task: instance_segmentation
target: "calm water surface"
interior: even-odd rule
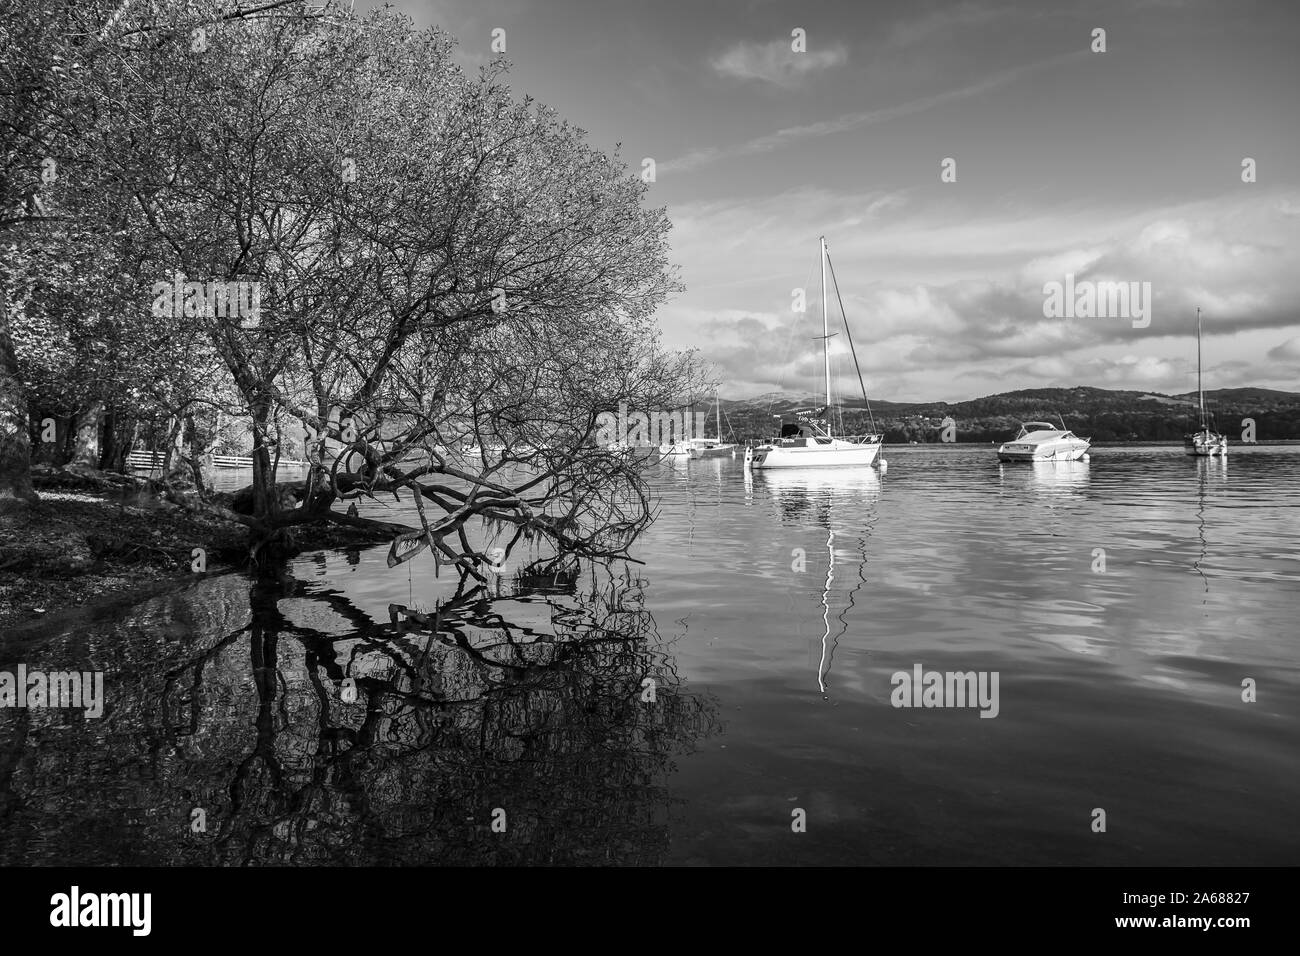
[[[640,563],[582,572],[575,581],[518,581],[514,555],[491,600],[448,604],[455,582],[426,555],[390,571],[382,548],[304,555],[276,580],[221,574],[145,599],[67,615],[19,630],[0,641],[0,668],[104,669],[109,703],[100,721],[62,710],[0,711],[0,863],[254,863],[1080,864],[1294,864],[1300,861],[1300,723],[1300,447],[1235,447],[1228,461],[1193,460],[1170,447],[1097,448],[1090,463],[999,466],[989,448],[917,446],[886,449],[889,471],[759,473],[747,481],[738,459],[656,466],[659,519],[633,551]],[[999,712],[891,707],[892,674],[924,670],[998,672]],[[398,630],[388,605],[445,611],[434,627]],[[408,505],[388,498],[361,510],[406,521]],[[1105,810],[1106,833],[1092,832],[1095,809]],[[806,832],[792,832],[793,811],[806,813]],[[1257,701],[1242,702],[1245,679],[1255,681]]]

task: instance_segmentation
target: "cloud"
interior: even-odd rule
[[[711,66],[718,74],[742,80],[757,80],[788,88],[796,86],[810,75],[843,64],[847,59],[847,51],[841,46],[807,52],[794,52],[788,39],[764,44],[742,42],[712,59]]]
[[[1088,55],[1085,49],[999,72],[975,83],[888,107],[848,114],[834,119],[780,130],[728,147],[707,147],[696,149],[660,164],[660,171],[680,172],[692,170],[728,158],[766,153],[813,139],[849,131],[907,116],[986,93],[1006,85],[1027,74]]]
[[[964,2],[953,6],[936,10],[921,17],[896,24],[889,34],[889,45],[895,47],[909,47],[929,38],[936,33],[966,30],[992,21],[1015,11],[1009,8],[993,8],[970,2]]]
[[[1079,201],[1023,214],[999,204],[983,210],[919,191],[847,193],[805,187],[759,198],[678,204],[674,209],[673,258],[682,265],[687,293],[659,313],[669,345],[695,345],[722,370],[728,397],[778,387],[809,392],[820,387],[819,300],[817,293],[817,235],[825,234],[870,395],[899,401],[958,397],[953,384],[973,383],[983,393],[1040,385],[1086,385],[1184,392],[1195,358],[1195,309],[1200,305],[1206,318],[1207,369],[1214,366],[1216,388],[1242,384],[1287,388],[1300,358],[1300,294],[1291,278],[1300,271],[1300,247],[1285,208],[1298,200],[1296,192],[1237,194],[1155,208]],[[1043,316],[1043,284],[1071,272],[1081,280],[1152,282],[1152,326],[1135,331],[1129,319],[1054,319]],[[847,395],[857,391],[856,378],[842,336],[832,339],[832,355],[842,355],[838,385]],[[809,290],[808,313],[791,313],[791,291]],[[832,294],[832,319],[839,312]]]
[[[1267,354],[1269,358],[1279,362],[1294,364],[1300,364],[1300,335],[1289,339],[1271,350]]]

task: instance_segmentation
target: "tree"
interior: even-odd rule
[[[666,262],[667,217],[644,206],[646,187],[618,157],[602,154],[552,111],[511,95],[499,61],[468,78],[451,62],[451,39],[384,10],[359,19],[336,3],[320,8],[274,2],[243,11],[212,0],[186,4],[122,7],[110,22],[93,13],[63,46],[75,50],[75,98],[48,113],[71,171],[69,194],[49,197],[73,224],[44,230],[45,247],[29,243],[28,264],[44,253],[62,262],[26,290],[23,322],[49,332],[39,348],[27,339],[28,393],[69,419],[86,457],[100,416],[169,422],[169,439],[216,434],[192,415],[200,407],[245,414],[251,431],[254,478],[245,515],[256,551],[276,550],[292,527],[317,520],[367,525],[332,508],[341,497],[406,491],[416,497],[423,539],[439,556],[482,579],[484,544],[470,539],[485,523],[511,533],[509,544],[546,540],[567,554],[621,555],[652,513],[635,462],[594,442],[596,415],[619,407],[667,408],[698,382],[692,357],[663,354],[650,317],[679,284]],[[304,426],[316,460],[298,506],[287,510],[275,479],[286,417]],[[102,356],[80,344],[111,336],[126,346]],[[164,372],[157,387],[131,389],[153,368]],[[222,400],[223,380],[237,396],[237,409]],[[69,267],[84,250],[85,268]]]
[[[61,83],[68,73],[63,66],[61,28],[66,28],[71,16],[65,5],[54,4],[51,11],[27,0],[0,0],[0,248],[5,251],[0,267],[0,511],[37,500],[30,479],[29,415],[11,332],[12,304],[9,290],[11,274],[20,252],[23,232],[44,218],[39,198],[42,171],[58,168],[46,165],[55,149],[56,129],[52,119],[57,114]]]

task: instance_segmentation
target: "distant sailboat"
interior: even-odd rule
[[[1198,403],[1199,407],[1199,428],[1197,432],[1185,436],[1185,449],[1187,454],[1198,457],[1208,457],[1216,455],[1226,456],[1228,445],[1226,436],[1212,430],[1207,422],[1202,383],[1202,333],[1201,310],[1197,308]]]
[[[753,451],[752,467],[760,469],[850,466],[869,467],[877,460],[884,438],[878,434],[855,436],[858,440],[833,436],[830,430],[830,418],[832,401],[831,390],[826,272],[828,258],[825,239],[820,237],[823,332],[826,404],[824,420],[811,417],[816,411],[801,417],[799,423],[784,426],[781,437],[759,447]],[[849,332],[849,344],[857,366],[856,354]],[[867,396],[863,387],[864,401]]]
[[[686,437],[691,433],[694,417],[693,410],[694,406],[692,401],[691,407],[683,414],[681,433],[676,434],[668,440],[658,445],[658,457],[661,462],[675,463],[688,461],[692,457],[691,450],[692,443],[698,439]]]
[[[689,451],[691,459],[697,459],[719,457],[735,457],[737,445],[733,443],[724,443],[723,439],[720,400],[715,385],[715,397],[717,438],[698,437],[689,441]]]

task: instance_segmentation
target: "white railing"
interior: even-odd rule
[[[212,455],[211,460],[214,467],[225,468],[247,468],[252,469],[254,460],[250,457],[233,456]]]
[[[162,453],[145,450],[139,450],[128,453],[126,460],[127,466],[132,469],[143,470],[157,470],[163,467],[165,457]],[[237,468],[250,469],[254,466],[252,457],[221,455],[211,455],[211,466],[218,468]],[[281,459],[279,463],[280,468],[306,467],[309,462],[290,459]]]
[[[211,455],[212,466],[220,468],[239,468],[252,469],[253,461],[252,457]],[[306,467],[309,462],[300,460],[281,458],[278,463],[280,468],[295,467]],[[274,456],[272,456],[272,463],[275,463]]]
[[[131,452],[127,455],[126,462],[128,468],[142,470],[151,470],[160,469],[164,462],[164,456],[159,453],[141,450]]]

